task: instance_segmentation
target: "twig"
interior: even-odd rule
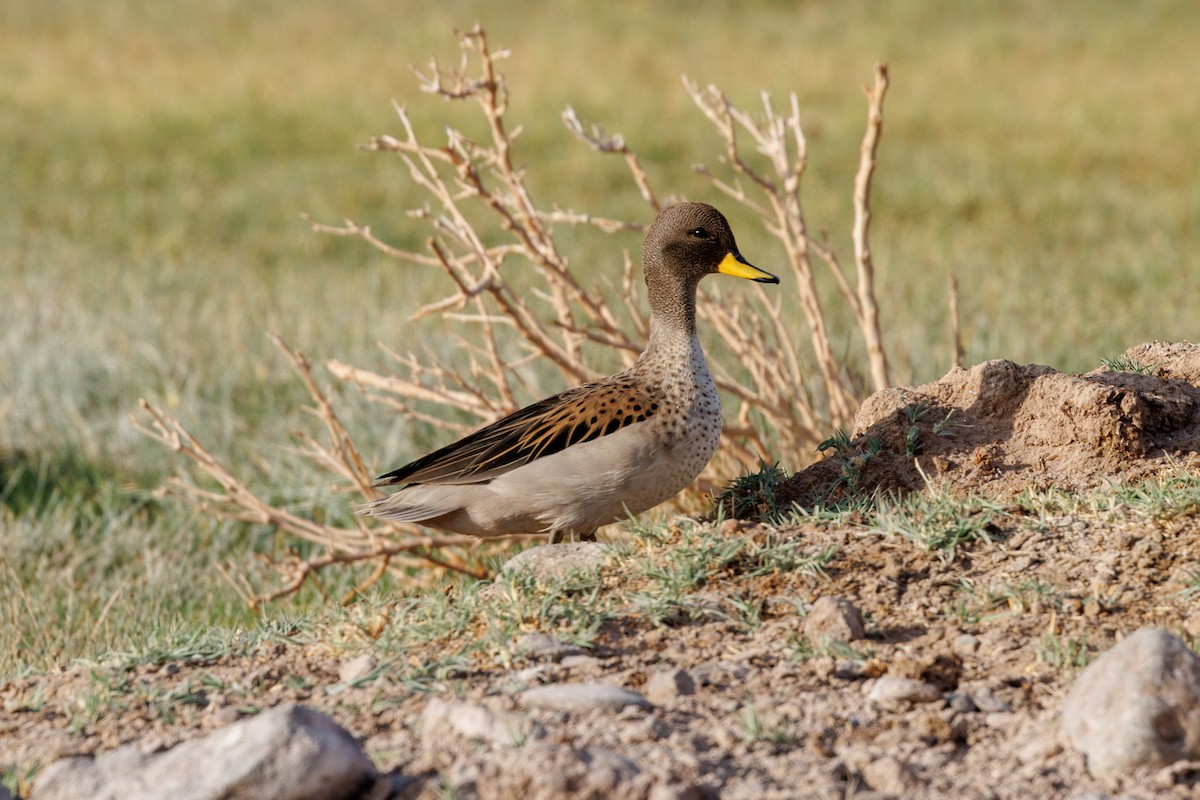
[[[951,326],[953,368],[962,368],[964,361],[964,351],[962,342],[960,313],[959,308],[959,294],[957,276],[951,273],[949,280],[949,307]]]
[[[866,90],[868,101],[867,127],[860,149],[860,162],[854,185],[854,212],[853,239],[858,278],[858,292],[860,315],[860,327],[864,336],[874,389],[878,391],[892,386],[887,357],[883,346],[874,287],[874,267],[869,245],[870,203],[870,189],[877,162],[876,156],[882,131],[883,102],[889,84],[886,64],[878,64],[875,69],[873,88]]]

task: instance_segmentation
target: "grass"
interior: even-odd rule
[[[1038,660],[1043,662],[1055,669],[1077,669],[1085,667],[1091,662],[1091,656],[1086,634],[1082,639],[1078,639],[1051,634],[1047,634],[1039,642],[1036,649]]]
[[[996,509],[991,502],[978,498],[960,498],[948,492],[936,492],[928,494],[911,494],[901,498],[883,498],[878,502],[870,526],[885,536],[902,536],[924,550],[947,560],[953,560],[958,549],[977,541],[990,541]]]
[[[1115,357],[1100,357],[1101,364],[1107,371],[1114,372],[1126,372],[1138,374],[1153,375],[1157,374],[1157,366],[1150,364],[1146,364],[1132,358],[1124,356],[1119,356]]]
[[[303,210],[330,222],[349,214],[399,242],[412,235],[403,214],[416,196],[391,161],[353,150],[371,134],[392,131],[391,98],[406,102],[429,131],[439,131],[456,110],[416,95],[407,67],[433,54],[455,58],[452,30],[480,20],[514,56],[507,64],[515,117],[526,122],[520,154],[541,197],[609,216],[643,213],[619,166],[585,152],[556,122],[564,105],[625,134],[660,187],[709,200],[690,163],[714,158],[714,141],[677,82],[681,73],[718,84],[747,107],[762,89],[797,92],[809,132],[808,211],[848,253],[848,194],[863,120],[859,88],[877,59],[890,62],[893,80],[876,191],[874,256],[884,286],[880,300],[901,381],[926,381],[950,366],[944,282],[952,270],[960,279],[967,359],[1002,357],[1079,370],[1146,338],[1185,338],[1194,328],[1186,304],[1167,303],[1200,243],[1200,190],[1181,164],[1194,154],[1200,107],[1180,102],[1199,63],[1200,20],[1187,2],[946,5],[919,0],[880,4],[593,4],[571,1],[554,36],[477,0],[449,5],[297,2],[183,4],[120,0],[102,6],[66,0],[51,5],[15,1],[0,8],[0,350],[0,607],[9,623],[0,637],[0,678],[115,653],[167,652],[196,632],[228,641],[327,604],[315,589],[260,619],[250,616],[213,565],[286,548],[270,529],[205,520],[147,494],[176,464],[126,421],[143,395],[182,415],[209,447],[256,471],[258,484],[312,514],[345,515],[343,500],[277,444],[303,425],[303,391],[263,334],[272,329],[315,357],[379,365],[376,340],[404,349],[430,343],[455,358],[444,332],[406,317],[436,287],[353,242],[315,236],[297,218]],[[353,396],[342,398],[346,424],[383,466],[435,444],[430,430],[403,428]],[[566,240],[576,260],[613,273],[637,237],[587,238]],[[756,251],[765,237],[746,224],[738,228],[743,252],[767,268],[780,254]],[[1125,496],[1119,501],[1184,514],[1196,501],[1173,491],[1174,500]],[[793,470],[813,454],[762,454]],[[586,639],[586,623],[555,617],[553,623]]]

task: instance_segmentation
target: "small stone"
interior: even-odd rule
[[[865,662],[862,662],[850,659],[840,659],[835,662],[833,676],[841,680],[848,681],[854,681],[862,679],[865,675]]]
[[[681,669],[669,669],[657,672],[648,679],[645,689],[647,699],[655,705],[668,704],[680,696],[695,694],[695,681],[687,672]]]
[[[1076,679],[1062,707],[1062,723],[1072,745],[1086,755],[1088,770],[1096,777],[1109,777],[1139,766],[1161,767],[1182,759],[1200,759],[1200,661],[1182,640],[1161,629],[1143,627],[1100,656]]]
[[[583,572],[597,570],[606,563],[608,556],[607,546],[597,542],[576,542],[560,544],[536,546],[523,551],[507,561],[500,570],[501,574],[508,574],[527,569],[536,576],[546,578],[563,577],[573,572]]]
[[[979,650],[981,643],[979,639],[971,634],[964,633],[955,637],[951,643],[951,649],[958,656],[963,657],[974,654]]]
[[[1102,610],[1101,606],[1097,598],[1093,597],[1089,597],[1083,604],[1083,615],[1088,618],[1093,618],[1097,617],[1101,614]]]
[[[606,684],[590,683],[563,683],[528,689],[518,697],[522,705],[532,708],[573,712],[594,709],[603,709],[613,711],[619,711],[630,705],[645,709],[652,707],[644,696],[630,690]]]
[[[972,699],[979,710],[985,713],[1003,713],[1011,710],[1010,704],[995,694],[993,689],[985,686],[972,691]]]
[[[971,696],[966,692],[960,690],[951,692],[947,699],[948,705],[953,709],[961,713],[970,713],[978,710],[978,707]]]
[[[371,654],[363,654],[357,657],[344,662],[339,667],[338,675],[340,683],[352,683],[370,674],[378,664]]]
[[[518,639],[515,649],[518,654],[540,661],[559,661],[567,656],[580,655],[585,654],[582,649],[540,632],[526,633]]]
[[[861,775],[871,789],[886,795],[909,796],[920,783],[909,766],[893,756],[885,756],[862,766]]]
[[[876,679],[867,696],[868,702],[879,708],[887,710],[900,710],[916,704],[936,702],[942,699],[942,692],[934,685],[915,679],[888,674]]]
[[[804,633],[809,642],[816,647],[823,647],[832,641],[847,642],[865,638],[865,630],[861,613],[853,604],[843,598],[828,596],[822,596],[813,605],[804,621]]]

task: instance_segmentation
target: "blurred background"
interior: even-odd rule
[[[418,245],[424,234],[404,214],[422,201],[397,159],[355,149],[372,135],[398,132],[391,101],[406,104],[422,134],[436,141],[448,123],[479,131],[472,111],[421,93],[409,66],[460,58],[454,32],[481,22],[494,49],[506,48],[512,122],[523,126],[516,153],[541,204],[648,222],[651,215],[618,161],[588,152],[559,123],[565,107],[626,137],[660,192],[729,206],[691,167],[716,161],[722,144],[681,86],[680,75],[717,85],[745,109],[796,92],[810,145],[805,194],[807,218],[850,261],[851,188],[865,117],[864,87],[878,61],[888,62],[892,79],[874,194],[873,246],[883,324],[898,381],[915,384],[937,378],[951,365],[946,283],[958,276],[967,364],[998,357],[1081,372],[1143,340],[1194,338],[1200,277],[1200,101],[1200,9],[1186,0],[1059,2],[715,2],[389,2],[294,0],[192,3],[157,0],[14,0],[0,4],[0,512],[0,613],[41,622],[0,633],[0,675],[159,636],[167,641],[198,621],[235,627],[247,613],[210,565],[238,553],[282,548],[270,530],[213,521],[146,494],[179,464],[128,424],[142,396],[177,414],[210,449],[251,472],[264,490],[312,513],[344,513],[344,503],[283,449],[291,432],[305,425],[305,392],[264,334],[272,330],[313,357],[383,367],[378,341],[403,351],[438,331],[407,322],[419,302],[445,292],[444,280],[390,262],[362,242],[314,234],[299,214],[334,224],[350,216],[397,244]],[[384,411],[348,394],[343,414],[363,449],[385,469],[432,443],[430,432],[397,428]],[[574,263],[616,275],[625,249],[637,253],[638,235],[565,236]],[[743,253],[766,270],[783,256],[751,218],[729,209]],[[816,454],[775,454],[791,469]],[[854,333],[835,324],[835,341]]]

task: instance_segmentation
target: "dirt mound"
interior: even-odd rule
[[[1032,488],[1056,487],[1071,490],[1095,489],[1106,481],[1134,480],[1200,453],[1200,347],[1189,343],[1151,343],[1132,347],[1108,368],[1080,375],[1065,374],[1040,365],[1021,366],[998,359],[966,369],[954,369],[938,381],[918,387],[882,390],[866,400],[857,414],[853,434],[831,456],[793,476],[776,491],[781,504],[829,504],[855,491],[919,491],[930,485],[959,492],[1006,496]]]

